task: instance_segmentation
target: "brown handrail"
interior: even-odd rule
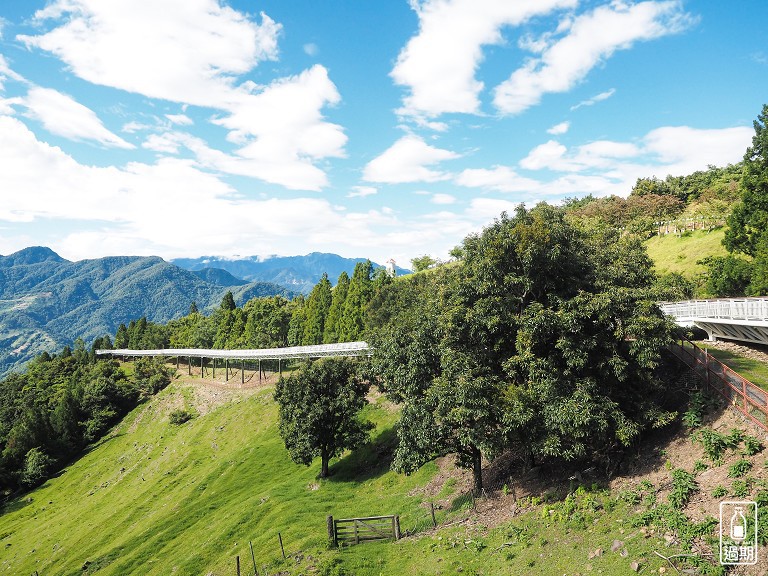
[[[708,388],[713,388],[735,408],[751,421],[762,429],[768,432],[768,393],[725,365],[699,346],[687,339],[681,338],[679,343],[676,341],[670,345],[670,350],[681,360],[693,369],[697,374],[701,375],[697,368],[702,367],[706,370],[705,380]],[[731,392],[727,394],[724,389],[718,386],[713,386],[712,380],[712,376]],[[760,413],[764,420],[754,417],[753,409]],[[719,370],[712,370],[712,365],[717,366]],[[686,346],[686,342],[692,348],[693,352]],[[739,385],[734,384],[731,380],[735,380]],[[734,401],[735,395],[739,401]],[[703,355],[704,361],[700,360]]]

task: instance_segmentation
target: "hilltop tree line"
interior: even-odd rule
[[[269,348],[355,341],[361,338],[365,328],[365,310],[374,293],[391,280],[381,268],[374,270],[370,260],[356,264],[351,279],[346,272],[342,272],[333,288],[326,273],[307,296],[300,295],[290,300],[280,296],[253,298],[238,308],[231,291],[225,295],[219,307],[210,315],[201,314],[193,302],[188,314],[163,325],[150,322],[145,318],[120,325],[109,348],[122,349],[198,348],[229,349]]]

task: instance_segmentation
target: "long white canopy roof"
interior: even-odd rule
[[[245,349],[235,350],[170,348],[150,350],[125,349],[97,350],[96,355],[131,356],[135,357],[144,356],[189,357],[245,360],[250,359],[280,359],[303,358],[314,358],[334,356],[353,356],[370,355],[371,351],[367,343],[362,341],[342,343],[265,349]]]

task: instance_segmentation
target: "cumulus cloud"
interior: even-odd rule
[[[17,37],[29,47],[35,47],[53,53],[66,63],[77,76],[91,83],[117,88],[155,98],[206,106],[218,106],[229,94],[236,76],[249,71],[261,61],[277,58],[277,39],[281,26],[262,13],[262,24],[257,24],[241,13],[222,5],[216,0],[159,0],[151,2],[137,2],[133,0],[113,0],[109,2],[95,2],[87,0],[55,0],[34,14],[40,24],[50,20],[63,23],[48,32],[35,36],[21,35]]]
[[[133,150],[134,146],[108,130],[94,112],[71,97],[53,89],[38,87],[32,87],[21,101],[27,108],[27,116],[41,122],[45,129],[54,134],[73,140],[85,140],[94,141],[106,146]]]
[[[363,212],[340,209],[324,198],[312,197],[254,199],[242,196],[215,174],[201,170],[195,161],[163,157],[152,163],[132,162],[124,166],[102,167],[81,164],[59,148],[41,141],[17,118],[2,116],[0,122],[0,187],[4,194],[0,209],[0,223],[13,226],[43,221],[49,237],[36,236],[36,241],[53,245],[63,256],[74,259],[120,254],[161,254],[166,257],[193,257],[208,253],[224,255],[242,254],[244,245],[251,255],[306,253],[306,246],[356,257],[366,256],[383,263],[389,256],[407,262],[415,245],[429,245],[445,253],[463,236],[479,225],[465,217],[441,211],[433,214],[413,214],[401,219],[394,210],[384,207]],[[29,244],[21,234],[1,240],[4,253],[15,251]],[[198,225],[201,214],[216,226]]]
[[[541,183],[537,180],[521,176],[511,168],[507,166],[496,166],[490,169],[466,169],[456,176],[455,182],[462,186],[476,188],[482,188],[506,192],[526,192],[533,191],[541,187]]]
[[[4,90],[4,85],[5,81],[9,78],[16,81],[23,81],[23,78],[12,70],[7,60],[2,53],[0,55],[0,91]]]
[[[564,121],[553,126],[547,130],[547,133],[554,135],[561,135],[567,133],[570,127],[570,121]]]
[[[328,184],[326,173],[314,164],[325,158],[343,156],[347,138],[341,126],[326,121],[321,110],[340,101],[340,96],[324,67],[317,65],[297,75],[277,79],[264,86],[249,81],[238,83],[240,76],[250,71],[261,62],[275,59],[281,26],[262,12],[260,24],[216,0],[161,0],[150,2],[127,0],[96,2],[85,0],[56,0],[35,15],[39,23],[55,22],[52,30],[35,36],[18,36],[27,46],[48,51],[62,59],[76,75],[87,81],[155,98],[219,110],[212,122],[229,130],[227,139],[238,147],[233,153],[220,152],[220,161],[230,173],[244,174],[293,189],[318,190]],[[191,119],[184,114],[168,114],[165,118],[176,125],[191,126]],[[144,144],[162,152],[162,144],[156,138]],[[136,130],[142,127],[139,123],[127,123],[126,129]]]
[[[639,169],[647,173],[681,175],[705,169],[710,165],[720,165],[738,161],[751,141],[753,130],[747,127],[740,127],[720,129],[697,129],[684,126],[655,128],[637,142],[597,141],[569,149],[559,142],[551,140],[534,148],[520,163],[521,167],[530,170],[550,170],[564,172],[583,172],[593,170],[621,170],[632,166],[633,171]]]
[[[446,112],[477,113],[479,106],[479,96],[484,84],[475,78],[475,74],[482,57],[482,46],[502,43],[501,27],[511,25],[517,25],[535,16],[545,14],[559,8],[576,6],[576,0],[538,0],[534,2],[512,2],[505,0],[414,0],[411,4],[419,18],[419,31],[402,50],[390,75],[396,83],[409,89],[400,111],[403,115],[433,117]]]
[[[494,90],[494,103],[498,110],[505,114],[517,114],[539,103],[544,94],[568,91],[586,76],[594,67],[617,51],[629,48],[637,42],[682,32],[694,23],[695,19],[684,11],[679,0],[650,1],[633,4],[618,2],[598,7],[591,12],[576,17],[563,28],[568,31],[558,39],[548,36],[542,39],[543,44],[537,47],[540,55],[533,57]]]
[[[430,146],[420,137],[413,135],[406,135],[393,144],[390,148],[366,165],[363,176],[364,180],[372,182],[395,183],[420,182],[433,182],[450,178],[449,174],[428,167],[444,161],[457,158],[461,156],[451,151]]]
[[[570,148],[553,139],[534,148],[519,163],[519,167],[532,173],[528,176],[522,176],[510,166],[496,166],[491,169],[467,169],[456,175],[455,183],[462,186],[515,194],[526,202],[539,200],[547,197],[552,199],[590,194],[601,196],[613,194],[625,196],[629,193],[637,178],[655,174],[661,177],[668,175],[685,175],[715,165],[737,162],[751,141],[753,130],[747,126],[721,129],[698,129],[682,126],[657,128],[634,142],[596,141]],[[562,174],[553,178],[551,172]]]
[[[194,121],[185,114],[165,114],[165,116],[172,124],[185,126],[194,125]]]

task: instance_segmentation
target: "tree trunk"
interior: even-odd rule
[[[478,495],[483,490],[482,472],[482,455],[480,449],[471,444],[470,448],[472,463],[474,486],[474,490]]]
[[[320,478],[327,478],[328,476],[329,458],[327,450],[323,449],[321,451],[321,469]]]

